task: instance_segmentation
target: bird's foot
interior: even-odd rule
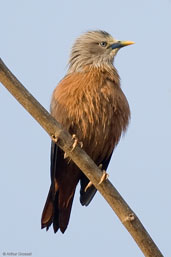
[[[76,147],[78,143],[80,147],[83,148],[83,143],[78,141],[78,139],[76,135],[74,134],[73,133],[72,138],[74,141],[71,149],[71,153]],[[68,158],[69,156],[65,151],[64,155],[64,159]]]
[[[106,179],[110,176],[109,175],[104,169],[102,172],[102,176],[98,184],[98,185],[102,184],[105,180],[108,180]],[[88,188],[89,188],[94,184],[90,181],[87,185],[84,190],[84,192],[86,192]],[[102,165],[101,163],[98,167],[101,169],[102,169]]]
[[[64,159],[67,159],[69,157],[67,153],[65,151],[64,155]]]
[[[74,133],[72,136],[72,138],[74,141],[72,146],[71,153],[76,147],[78,143],[82,149],[83,147],[83,142],[79,142],[77,137]]]
[[[105,180],[108,180],[106,179],[110,176],[109,175],[104,169],[102,172],[102,176],[98,184],[98,185],[102,184]],[[101,169],[102,169],[102,165],[101,163],[98,167]]]
[[[90,181],[87,185],[84,190],[84,192],[86,192],[88,188],[89,188],[94,184]]]

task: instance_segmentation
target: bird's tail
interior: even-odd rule
[[[48,230],[51,224],[53,224],[53,228],[55,233],[60,229],[62,233],[64,233],[66,229],[69,222],[70,214],[75,191],[75,189],[68,195],[67,196],[64,192],[60,192],[60,190],[57,190],[54,194],[51,185],[49,192],[43,211],[41,221],[41,229],[45,228]]]

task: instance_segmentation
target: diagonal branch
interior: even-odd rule
[[[130,208],[121,196],[108,179],[99,185],[99,183],[101,176],[101,171],[87,154],[77,145],[73,151],[72,150],[73,141],[71,135],[66,131],[62,127],[40,104],[27,90],[17,79],[10,71],[5,65],[0,58],[0,81],[7,89],[18,101],[37,121],[58,145],[76,164],[90,180],[95,186],[103,196],[108,203],[117,215],[123,224],[132,236],[146,257],[161,257],[163,256],[153,241],[148,233],[145,229],[136,215]]]

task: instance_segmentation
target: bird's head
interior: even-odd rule
[[[119,49],[125,46],[133,44],[135,42],[129,41],[119,41],[115,39],[108,33],[104,31],[91,31],[87,32],[79,37],[75,42],[72,48],[70,57],[69,62],[69,73],[71,72],[75,72],[83,70],[85,66],[89,65],[93,65],[97,67],[99,67],[102,65],[106,65],[110,66],[113,65],[114,58]]]

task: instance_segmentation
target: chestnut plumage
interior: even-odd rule
[[[63,125],[63,127],[71,133],[76,135],[79,141],[83,143],[83,148],[94,161],[98,165],[102,164],[102,169],[106,170],[110,161],[113,151],[119,140],[122,134],[127,128],[130,116],[130,109],[126,98],[121,89],[119,76],[113,64],[114,58],[119,49],[124,46],[132,44],[134,42],[126,41],[116,41],[109,33],[102,31],[89,31],[78,38],[72,48],[69,63],[69,68],[67,74],[54,90],[51,103],[51,113],[54,118]],[[59,229],[64,233],[68,224],[76,186],[80,181],[80,200],[81,204],[87,206],[95,195],[96,189],[92,184],[85,192],[85,189],[89,181],[79,168],[71,161],[64,157],[64,152],[52,141],[51,150],[51,185],[42,216],[42,227],[48,229],[52,223],[55,233]]]

